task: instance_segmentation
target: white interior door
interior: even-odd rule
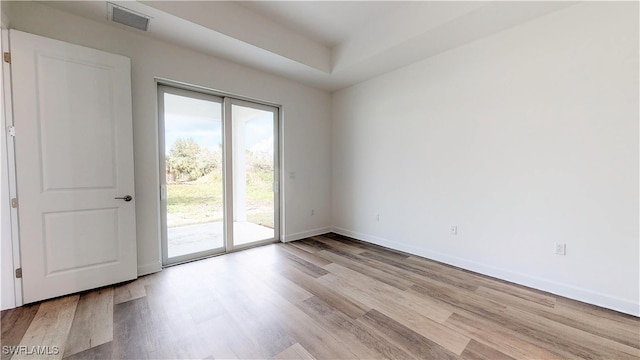
[[[28,303],[132,279],[137,276],[134,193],[130,61],[125,57],[12,30],[10,34],[14,110],[16,169],[24,302]]]

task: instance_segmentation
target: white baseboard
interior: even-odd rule
[[[282,241],[285,242],[289,242],[302,239],[313,236],[321,235],[332,231],[332,227],[322,227],[324,228],[320,228],[302,232],[297,233],[288,235],[285,236]]]
[[[162,270],[162,266],[160,262],[153,262],[155,263],[151,263],[143,265],[138,265],[137,269],[138,275],[139,276],[147,275],[153,273],[158,272]]]
[[[626,300],[582,288],[505,269],[433,251],[423,248],[408,245],[382,238],[337,227],[332,227],[331,231],[335,233],[378,245],[409,253],[482,274],[551,293],[635,316],[640,316],[640,303]]]

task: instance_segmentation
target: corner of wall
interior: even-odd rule
[[[325,234],[332,231],[332,227],[322,227],[324,228],[319,228],[311,230],[288,235],[288,236],[284,237],[282,242],[286,243],[314,236]]]

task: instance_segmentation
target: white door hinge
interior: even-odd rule
[[[11,201],[11,207],[14,208],[18,208],[18,199],[16,198],[12,198]]]
[[[15,127],[13,126],[9,126],[8,129],[8,135],[14,137],[15,137],[16,133],[15,131]]]

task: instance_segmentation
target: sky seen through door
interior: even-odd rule
[[[221,122],[222,111],[220,103],[170,94],[165,94],[164,102],[165,110],[165,153],[168,154],[177,139],[192,139],[201,147],[213,150],[219,149],[222,143]],[[247,148],[253,152],[273,155],[273,140],[272,113],[260,110],[242,107],[236,110],[234,116],[245,119],[246,129],[246,140]]]

